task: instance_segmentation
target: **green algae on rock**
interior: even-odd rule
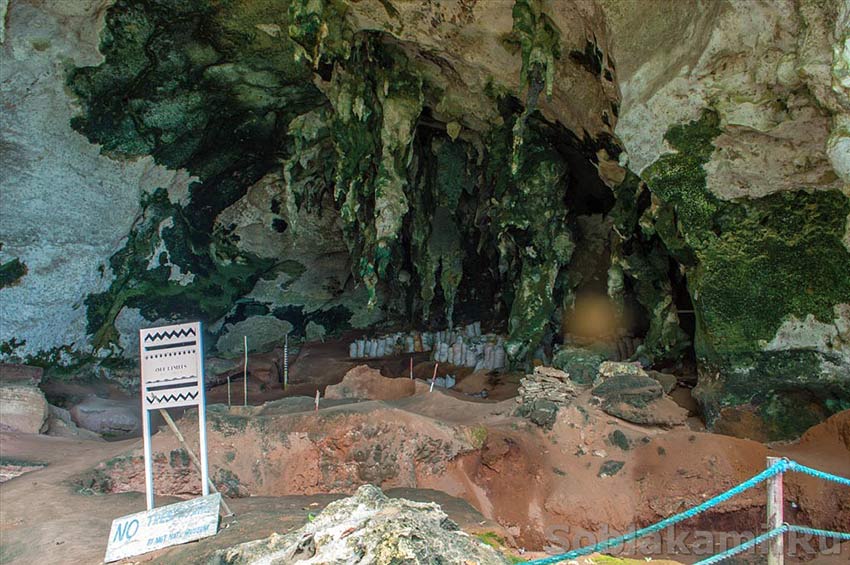
[[[19,258],[15,258],[0,264],[0,289],[15,285],[27,274],[28,270],[25,264],[21,262]]]
[[[642,174],[664,209],[671,211],[675,220],[658,233],[671,248],[686,248],[692,259],[685,267],[697,318],[695,349],[705,376],[717,370],[721,381],[704,377],[697,393],[710,417],[716,417],[724,405],[756,404],[771,430],[771,437],[787,437],[801,433],[809,420],[796,424],[790,421],[792,411],[780,410],[776,400],[778,392],[805,391],[828,415],[850,401],[850,383],[847,360],[814,350],[814,346],[784,351],[764,351],[785,320],[792,316],[801,319],[809,315],[823,322],[832,323],[835,305],[850,303],[850,253],[843,244],[850,201],[842,192],[826,190],[781,192],[754,199],[721,200],[707,190],[704,166],[713,152],[712,140],[719,134],[717,115],[707,111],[695,122],[671,128],[666,138],[677,152],[663,156]]]

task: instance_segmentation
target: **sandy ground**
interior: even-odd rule
[[[108,443],[74,440],[37,435],[1,433],[0,440],[4,457],[15,457],[46,462],[47,466],[0,484],[0,563],[72,563],[88,564],[101,563],[112,520],[145,509],[144,493],[134,492],[96,496],[80,494],[76,479],[91,466],[91,461],[115,456],[137,446],[138,440]],[[306,522],[310,513],[317,514],[330,502],[345,496],[341,494],[317,494],[308,496],[252,497],[227,500],[235,516],[222,519],[220,533],[213,538],[144,555],[126,562],[179,563],[204,562],[216,549],[298,528]],[[467,532],[500,532],[499,526],[485,518],[469,504],[442,492],[423,489],[386,489],[387,495],[417,500],[438,502],[451,518]],[[157,497],[157,506],[180,501],[174,497]]]
[[[445,367],[459,376],[458,390],[428,392],[424,380],[415,395],[394,400],[357,402],[322,400],[320,412],[314,412],[311,397],[359,363],[349,359],[342,342],[304,346],[292,362],[291,385],[285,392],[277,385],[272,356],[253,358],[249,392],[249,408],[218,409],[217,423],[208,424],[211,472],[224,470],[240,478],[228,501],[237,518],[223,521],[221,533],[214,538],[144,556],[133,562],[199,563],[216,548],[301,526],[310,513],[368,481],[390,493],[421,500],[436,500],[466,531],[495,532],[516,549],[554,551],[566,540],[574,547],[578,535],[587,531],[601,538],[646,525],[699,503],[761,471],[769,454],[784,456],[829,472],[850,477],[850,410],[814,428],[795,444],[767,446],[756,442],[702,432],[698,422],[670,429],[634,425],[602,413],[584,393],[568,408],[561,410],[553,430],[545,430],[512,415],[518,375],[473,374]],[[144,509],[141,441],[95,442],[0,433],[0,456],[49,464],[0,484],[0,563],[99,563],[102,558],[112,519]],[[850,530],[850,491],[800,474],[786,477],[786,520],[827,529]],[[754,489],[684,524],[691,541],[698,531],[709,532],[715,550],[723,543],[716,534],[726,531],[758,531],[764,521],[764,489]],[[194,469],[174,465],[172,454],[179,446],[169,431],[161,431],[154,437],[154,451],[158,454],[157,505],[199,492],[200,483]],[[386,376],[407,378],[410,358],[387,358],[368,362]],[[95,467],[111,475],[110,494],[81,495]],[[698,559],[665,546],[650,550],[655,560],[668,555],[688,564]],[[817,556],[816,563],[850,563],[850,543],[840,552]],[[414,376],[429,379],[434,368],[426,357],[414,359]],[[198,445],[191,413],[179,423],[190,444]],[[226,401],[226,387],[218,386],[209,393],[209,404]],[[621,449],[610,440],[615,430],[629,440],[629,449]],[[605,477],[604,464],[622,463],[622,469]],[[489,399],[473,398],[468,394],[488,389]],[[640,558],[642,545],[626,551]],[[117,458],[124,462],[115,466],[100,464]]]

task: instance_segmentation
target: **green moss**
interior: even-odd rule
[[[111,257],[110,264],[115,280],[107,291],[87,297],[88,330],[93,336],[94,348],[99,349],[117,343],[118,335],[113,321],[124,306],[139,308],[147,320],[197,318],[211,323],[229,311],[236,299],[248,292],[262,275],[273,267],[273,261],[262,259],[227,248],[227,241],[220,239],[217,247],[195,247],[192,242],[193,228],[178,205],[171,203],[164,189],[160,189],[142,199],[142,213],[130,233],[125,247]],[[185,273],[194,274],[191,284],[184,284],[179,280],[169,280],[174,267]],[[166,249],[168,262],[163,264],[161,254],[152,262],[151,258],[161,247]]]
[[[494,532],[487,531],[482,533],[476,534],[476,537],[483,543],[495,549],[499,549],[504,547],[505,543],[503,538]]]
[[[560,34],[550,17],[543,12],[540,0],[516,0],[512,9],[513,21],[512,35],[519,41],[522,57],[522,63],[520,83],[525,86],[537,81],[544,84],[547,96],[551,96],[554,80],[554,73],[555,61],[560,58]]]
[[[697,263],[688,273],[690,290],[698,313],[698,353],[704,356],[731,355],[759,350],[774,336],[782,321],[791,314],[801,319],[810,313],[823,322],[832,322],[834,304],[850,301],[850,255],[842,244],[850,200],[838,191],[783,192],[756,199],[744,199],[732,202],[721,201],[707,191],[704,166],[713,151],[712,139],[719,134],[716,114],[706,113],[698,122],[672,128],[665,139],[679,152],[663,156],[643,174],[652,190],[675,215],[676,233],[668,229],[660,235],[673,247],[688,245]]]
[[[844,223],[850,208],[850,200],[838,191],[808,193],[800,191],[774,194],[758,200],[742,202],[738,207],[727,207],[717,219],[720,235],[698,252],[700,263],[695,274],[701,292],[698,300],[706,341],[718,352],[733,354],[750,350],[772,339],[783,320],[791,314],[803,320],[810,313],[823,322],[832,322],[834,304],[850,302],[850,254],[843,246]]]
[[[557,305],[554,298],[555,284],[560,270],[568,265],[574,248],[572,236],[567,227],[567,208],[563,198],[566,188],[568,168],[564,159],[555,149],[546,132],[534,120],[529,122],[525,135],[526,143],[519,150],[521,158],[509,171],[500,156],[512,150],[507,144],[513,124],[507,123],[501,133],[491,140],[490,180],[494,186],[494,200],[490,213],[496,229],[495,235],[500,255],[500,270],[506,273],[512,292],[510,303],[508,354],[514,361],[524,360],[532,353],[531,346],[539,344],[550,325]],[[514,117],[518,122],[523,117]]]
[[[482,426],[476,426],[470,430],[470,433],[472,441],[472,445],[477,449],[482,448],[486,442],[488,435],[486,427]]]
[[[44,462],[26,460],[8,457],[4,456],[0,456],[0,466],[7,466],[30,467],[46,467],[48,464]]]
[[[716,372],[721,379],[702,378],[698,395],[711,421],[725,405],[756,404],[773,438],[791,437],[850,401],[850,382],[841,374],[842,361],[812,350],[763,351],[783,322],[792,316],[803,320],[810,314],[823,323],[832,323],[836,304],[850,302],[850,255],[843,244],[850,199],[838,191],[786,191],[755,199],[720,200],[707,190],[704,167],[713,152],[712,140],[719,134],[717,115],[707,111],[700,120],[671,128],[665,138],[677,152],[663,156],[644,172],[644,178],[660,201],[653,228],[686,267],[687,284],[697,313],[696,352],[703,365],[704,376]],[[810,403],[804,417],[795,416],[800,401]]]
[[[227,233],[213,233],[215,216],[243,196],[247,188],[275,166],[280,151],[285,148],[285,133],[291,118],[323,103],[325,99],[312,84],[309,66],[295,61],[297,45],[289,39],[287,12],[270,0],[193,0],[177,3],[164,0],[118,1],[108,10],[100,48],[106,60],[98,66],[71,69],[67,85],[78,97],[83,110],[71,125],[114,157],[151,154],[157,162],[172,168],[185,168],[201,179],[190,187],[191,200],[185,206],[171,203],[163,189],[143,197],[142,210],[124,248],[109,260],[116,279],[107,291],[88,297],[88,327],[97,350],[118,343],[113,319],[124,306],[138,307],[147,319],[195,317],[210,322],[224,314],[236,298],[247,292],[272,263],[238,251],[237,241]],[[173,269],[195,278],[190,282],[170,280]]]
[[[249,417],[230,414],[229,409],[223,405],[209,406],[207,412],[212,429],[226,437],[237,435],[244,433],[248,426],[249,422]]]
[[[317,69],[323,56],[333,58],[347,58],[350,53],[351,32],[345,24],[344,20],[348,7],[344,2],[337,0],[292,0],[288,8],[290,24],[288,28],[289,35],[301,48],[298,55],[306,57]]]
[[[219,491],[225,496],[231,498],[235,498],[243,496],[240,479],[237,475],[228,469],[219,468],[213,477],[213,481],[216,485]]]
[[[27,266],[17,258],[11,260],[4,263],[0,263],[0,289],[17,285],[20,281],[28,272]]]
[[[187,451],[182,448],[177,449],[173,450],[169,453],[169,465],[172,467],[188,467],[190,463],[190,459]]]

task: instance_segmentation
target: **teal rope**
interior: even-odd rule
[[[744,543],[729,549],[699,562],[693,565],[711,565],[722,561],[728,558],[743,552],[773,538],[785,533],[790,527],[786,524],[783,525]]]
[[[805,474],[824,480],[834,482],[850,487],[850,479],[825,472],[802,465],[793,461],[788,461],[788,470]]]
[[[779,535],[791,531],[821,537],[829,537],[841,540],[850,540],[850,533],[832,531],[816,529],[803,526],[784,524],[783,525],[744,543],[729,549],[719,554],[698,562],[693,565],[711,565],[722,561],[732,556],[739,554]]]
[[[803,526],[793,525],[788,526],[789,531],[821,537],[828,537],[846,541],[850,541],[850,533],[816,529]]]
[[[594,553],[619,545],[625,542],[651,534],[690,518],[711,508],[743,492],[778,474],[784,473],[789,467],[790,462],[783,459],[744,482],[692,508],[639,530],[589,546],[584,547],[561,554],[525,562],[529,565],[548,565]]]

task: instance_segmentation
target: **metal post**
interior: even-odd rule
[[[200,395],[200,401],[198,405],[200,456],[200,460],[202,487],[203,495],[208,496],[210,492],[209,487],[210,482],[208,470],[207,444],[206,427],[206,397],[205,374],[203,350],[203,337],[202,326],[199,322],[198,343],[198,351],[201,353],[200,358],[200,365],[198,368],[198,375]]]
[[[146,499],[147,511],[154,510],[154,502],[152,452],[150,432],[150,411],[143,407],[142,412],[143,441],[145,465],[145,477]]]
[[[781,527],[784,523],[784,508],[783,473],[778,473],[770,478],[767,483],[767,527],[769,531]],[[784,535],[777,535],[768,541],[768,565],[784,565]],[[769,468],[781,461],[780,457],[767,457],[767,467]]]

